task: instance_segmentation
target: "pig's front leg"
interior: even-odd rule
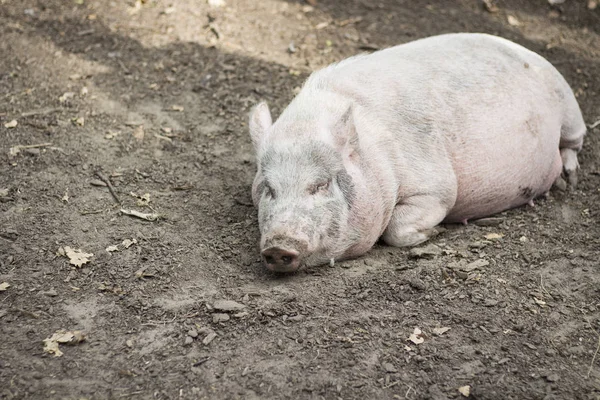
[[[435,226],[442,222],[446,216],[452,205],[448,206],[447,202],[442,201],[440,198],[430,195],[417,195],[405,199],[400,203],[396,205],[389,223],[382,236],[383,240],[389,245],[398,247],[413,246],[425,241],[438,233]]]

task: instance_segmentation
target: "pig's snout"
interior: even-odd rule
[[[278,247],[271,247],[262,251],[262,255],[266,266],[269,270],[279,272],[291,272],[297,270],[300,264],[299,252],[289,249],[285,249]]]

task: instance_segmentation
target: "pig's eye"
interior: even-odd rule
[[[314,195],[320,192],[326,192],[329,188],[330,181],[329,180],[314,185],[309,188],[309,194]]]

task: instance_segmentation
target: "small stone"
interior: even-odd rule
[[[478,226],[485,227],[491,227],[500,225],[504,220],[503,218],[493,217],[489,217],[491,218],[484,218],[472,221],[473,224]]]
[[[393,373],[397,372],[397,370],[394,366],[394,365],[388,362],[383,362],[382,365],[383,369],[388,373]]]
[[[198,333],[195,329],[190,329],[187,333],[188,336],[192,338],[194,338],[198,337],[199,334]]]
[[[418,278],[415,277],[409,280],[409,285],[413,288],[417,290],[423,291],[427,289],[427,287],[426,283],[422,280]]]
[[[485,299],[484,304],[484,306],[488,307],[492,307],[497,305],[498,303],[498,301],[493,299]]]
[[[192,344],[194,339],[192,337],[188,336],[185,337],[184,345],[190,345]]]
[[[288,318],[288,320],[298,322],[304,320],[304,316],[300,314],[293,316]]]
[[[29,148],[31,149],[26,149],[25,148],[24,153],[35,156],[40,154],[40,149],[38,148]]]
[[[549,382],[557,382],[559,379],[559,375],[557,374],[551,374],[546,376],[546,380]]]
[[[245,311],[243,312],[237,313],[233,315],[236,318],[243,318],[249,315],[249,313]]]
[[[231,300],[218,300],[213,303],[213,308],[216,310],[228,312],[237,311],[244,309],[246,306],[244,305]]]
[[[41,294],[42,294],[49,297],[54,297],[58,296],[58,294],[55,289],[51,289],[47,291],[42,291]]]
[[[203,340],[203,344],[206,345],[210,344],[216,337],[218,335],[213,331],[211,331]]]
[[[426,258],[431,259],[442,254],[442,250],[437,246],[433,244],[428,245],[423,247],[413,248],[410,250],[409,255],[412,258]]]
[[[225,322],[229,320],[230,320],[230,316],[228,314],[222,313],[217,313],[213,314],[213,321],[214,323]]]
[[[563,178],[559,177],[554,183],[554,187],[563,192],[565,192],[567,189],[567,184],[565,180]]]
[[[126,342],[126,346],[130,348],[133,348],[134,344],[133,340],[132,339],[128,339]]]
[[[93,186],[107,186],[107,184],[100,180],[94,179],[90,181],[90,184]]]
[[[44,374],[42,374],[42,373],[38,371],[35,371],[32,373],[32,377],[35,379],[42,379],[44,378]]]
[[[555,350],[551,348],[547,348],[545,351],[545,355],[551,357],[556,355],[556,351]]]
[[[476,269],[478,269],[486,266],[489,265],[489,261],[483,259],[479,259],[475,261],[470,263],[463,267],[461,269],[466,272],[470,272]]]
[[[466,280],[468,277],[468,273],[461,271],[456,271],[456,275],[461,279]],[[460,299],[460,296],[459,297]]]

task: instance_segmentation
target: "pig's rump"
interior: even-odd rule
[[[524,71],[516,71],[495,76],[495,87],[469,88],[456,95],[454,104],[450,105],[460,117],[444,128],[442,124],[438,125],[447,139],[447,148],[457,181],[457,199],[444,221],[453,222],[482,217],[524,204],[548,191],[561,172],[562,167],[559,146],[565,111],[561,104],[561,96],[556,92],[565,89],[570,92],[568,86],[561,88],[562,79],[548,63],[533,76],[530,72],[540,62],[533,53],[526,69],[523,62],[518,64]]]
[[[565,125],[570,116],[582,124],[582,118],[571,89],[557,70],[542,57],[514,43],[488,35],[454,34],[414,42],[386,50],[334,67],[335,75],[328,75],[337,91],[345,93],[388,127],[392,136],[383,140],[395,142],[399,152],[410,153],[419,164],[407,167],[434,172],[428,176],[418,171],[414,173],[422,183],[445,175],[449,160],[454,173],[448,180],[456,178],[457,194],[454,206],[450,208],[445,221],[451,222],[482,217],[524,204],[548,191],[561,172],[562,163],[558,144],[570,128]],[[397,175],[400,188],[407,175],[400,171]],[[369,142],[371,137],[361,136],[361,140]],[[399,168],[408,168],[400,162]],[[441,146],[445,154],[440,155]]]

